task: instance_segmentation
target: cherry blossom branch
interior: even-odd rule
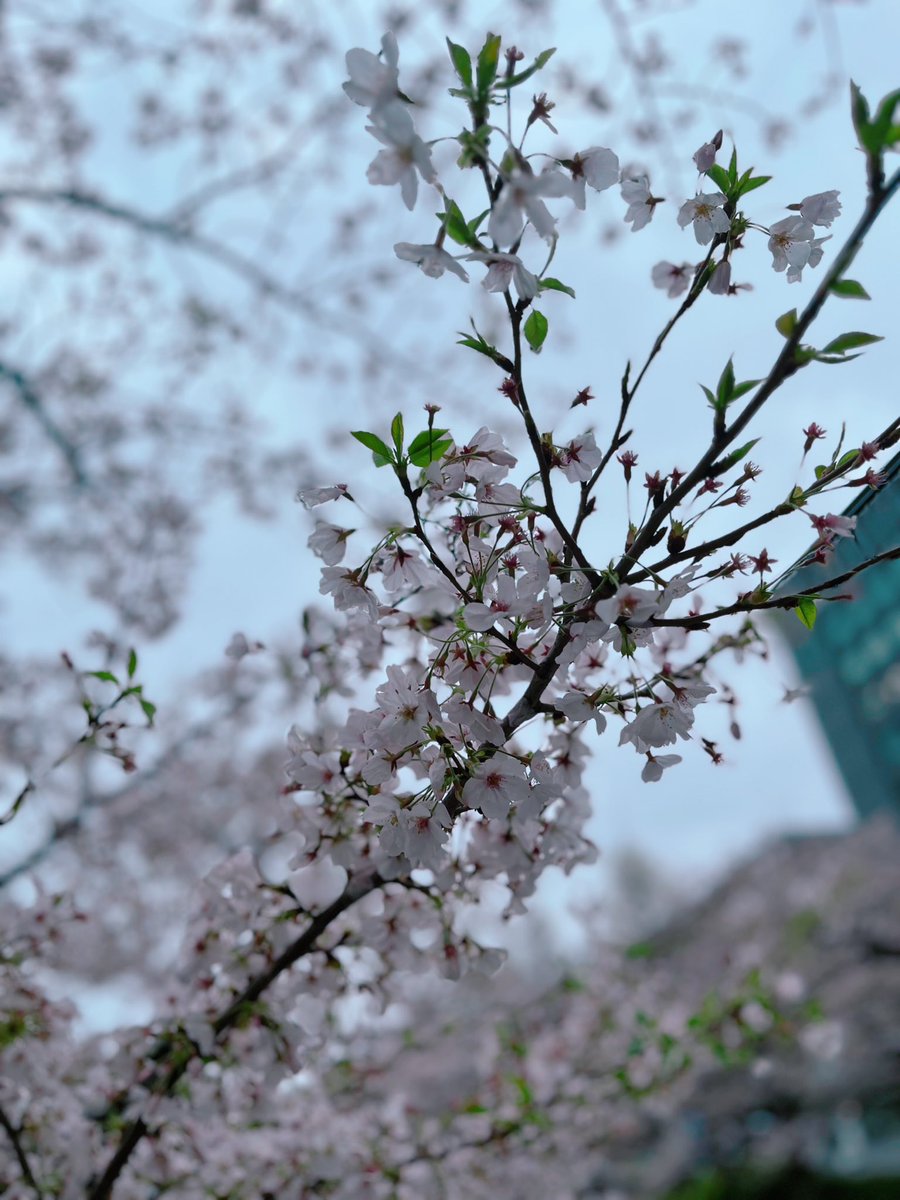
[[[789,609],[795,607],[803,597],[813,597],[839,586],[866,570],[882,562],[900,559],[900,545],[871,557],[855,567],[839,575],[790,595],[772,598],[762,601],[742,600],[712,612],[677,618],[651,618],[649,624],[653,626],[667,626],[688,629],[706,629],[710,621],[739,613],[751,613],[766,609]]]
[[[24,1180],[33,1191],[38,1200],[42,1200],[43,1192],[32,1170],[27,1156],[21,1142],[21,1129],[14,1126],[2,1106],[0,1106],[0,1125],[5,1131],[11,1143]]]
[[[536,461],[543,488],[546,513],[565,544],[569,555],[582,567],[594,586],[598,586],[599,578],[578,544],[576,535],[571,533],[559,514],[555,502],[546,450],[543,444],[528,403],[523,380],[521,329],[524,308],[519,304],[515,306],[507,290],[504,294],[512,331],[514,352],[513,361],[513,378],[516,389],[516,406],[521,414]]]
[[[652,543],[653,536],[672,511],[686,498],[690,491],[706,478],[724,450],[738,437],[763,406],[788,378],[795,374],[803,364],[796,358],[801,339],[818,315],[832,291],[832,287],[846,272],[859,250],[865,237],[881,213],[900,187],[900,169],[886,184],[871,190],[862,215],[798,319],[769,373],[752,398],[729,426],[714,433],[709,447],[696,465],[666,499],[655,508],[617,567],[617,573],[624,578],[628,569]]]
[[[373,872],[348,883],[342,895],[310,921],[304,933],[287,946],[268,968],[253,978],[235,1000],[210,1023],[217,1041],[246,1014],[247,1007],[259,999],[273,982],[298,961],[318,948],[318,940],[335,920],[365,896],[379,887],[383,881]],[[89,1185],[85,1200],[108,1200],[119,1177],[138,1145],[150,1131],[149,1118],[142,1115],[130,1123],[123,1132],[119,1145],[97,1181]],[[160,1041],[149,1056],[157,1060],[163,1059],[177,1048],[181,1051],[176,1062],[166,1071],[153,1077],[142,1086],[156,1099],[170,1094],[200,1052],[195,1044],[167,1038]],[[112,1109],[123,1107],[127,1097],[120,1097]]]
[[[629,385],[630,363],[621,381],[621,401],[617,423],[603,458],[591,477],[583,486],[578,512],[572,533],[576,540],[582,525],[590,510],[588,503],[589,496],[612,457],[630,437],[630,432],[623,433],[625,422],[633,399],[650,366],[663,347],[667,338],[678,323],[705,290],[707,269],[715,250],[724,239],[718,236],[713,242],[704,260],[696,269],[692,284],[685,299],[657,337],[634,383]]]

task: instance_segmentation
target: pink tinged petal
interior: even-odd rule
[[[525,207],[527,215],[538,235],[548,241],[554,237],[556,230],[556,220],[550,213],[545,204],[540,199],[530,198]]]
[[[600,191],[605,190],[618,182],[620,172],[619,161],[615,153],[606,148],[598,147],[593,147],[581,153],[582,171],[586,182],[595,190]]]
[[[508,184],[504,189],[491,215],[488,225],[488,234],[498,246],[510,245],[517,239],[522,230],[524,222],[520,208],[516,203]]]
[[[723,295],[728,294],[731,280],[731,265],[729,261],[723,260],[717,264],[707,286],[707,290],[712,294]]]
[[[466,624],[469,629],[476,632],[484,632],[491,628],[499,614],[483,603],[475,602],[463,606],[463,617]]]
[[[800,204],[800,214],[805,220],[813,224],[828,227],[840,215],[842,207],[838,199],[839,193],[836,189],[808,196]]]

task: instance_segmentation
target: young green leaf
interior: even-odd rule
[[[447,44],[452,64],[460,80],[467,88],[471,88],[473,80],[471,58],[467,50],[462,46],[452,42],[447,37]]]
[[[773,178],[770,176],[760,176],[758,177],[751,177],[739,185],[738,192],[738,197],[745,195],[754,190],[755,190],[769,182]]]
[[[153,725],[155,714],[157,710],[156,705],[142,697],[139,702],[142,709],[147,719],[149,725]]]
[[[715,405],[717,409],[725,409],[732,399],[735,386],[735,375],[733,365],[733,358],[729,358],[725,368],[724,368],[717,386],[716,399]]]
[[[860,283],[854,280],[848,279],[837,280],[831,285],[830,290],[836,296],[848,298],[857,298],[867,300],[872,299]]]
[[[795,308],[783,314],[776,320],[775,324],[776,330],[786,338],[790,337],[796,327],[798,319],[797,309]]]
[[[755,438],[744,445],[728,454],[721,464],[717,464],[717,466],[713,473],[717,474],[721,471],[729,469],[746,456],[759,441],[759,438]]]
[[[737,400],[760,384],[762,380],[757,379],[745,381],[735,385],[731,393],[730,402]]]
[[[473,238],[463,214],[456,202],[448,199],[447,210],[436,214],[443,223],[450,238],[457,243],[466,246],[472,246],[477,244],[477,239]]]
[[[856,349],[883,340],[880,336],[855,331],[846,333],[834,339],[823,348],[822,354],[844,354],[847,350]]]
[[[817,612],[815,602],[809,597],[801,597],[797,605],[793,610],[800,620],[808,629],[812,630],[815,624]]]
[[[574,290],[557,279],[552,277],[545,277],[540,280],[540,290],[550,290],[562,292],[574,298],[576,294]]]
[[[497,87],[510,88],[520,84],[528,79],[545,65],[557,50],[554,48],[550,48],[540,53],[531,65],[523,71],[508,78],[498,80]]]
[[[128,664],[127,668],[129,680],[136,674],[138,661],[136,651],[132,648],[129,652]]]
[[[391,435],[398,457],[402,455],[403,451],[404,431],[404,426],[402,414],[398,412],[393,419],[391,425]]]
[[[489,34],[478,56],[476,72],[478,97],[482,100],[486,99],[497,76],[501,39],[500,35]]]
[[[548,332],[549,326],[547,318],[537,309],[533,309],[526,321],[523,328],[524,333],[530,347],[534,353],[540,353]]]
[[[89,677],[95,678],[101,681],[108,682],[118,685],[120,680],[111,672],[103,670],[86,672],[85,674]]]
[[[393,456],[391,450],[382,440],[372,433],[364,431],[352,431],[350,435],[372,452],[376,467],[381,467],[393,462]]]
[[[729,176],[726,170],[719,164],[714,164],[706,173],[709,178],[715,183],[724,194],[728,194],[730,186]]]
[[[446,436],[449,431],[445,429],[433,429],[423,431],[414,438],[408,449],[408,454],[410,461],[414,466],[422,468],[426,467],[432,462],[440,459],[449,447],[453,444],[452,439]]]

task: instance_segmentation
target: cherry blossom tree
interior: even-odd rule
[[[576,1195],[597,1147],[592,1132],[628,1100],[676,1085],[716,1043],[725,1014],[738,1013],[725,1048],[738,1058],[761,1032],[802,1021],[759,973],[734,974],[714,1011],[688,989],[674,1012],[658,1017],[660,979],[636,965],[600,960],[579,1001],[561,987],[544,1002],[536,1031],[486,983],[503,957],[477,930],[490,897],[501,896],[507,917],[524,912],[543,872],[593,861],[583,767],[604,728],[639,755],[644,781],[656,782],[695,740],[714,762],[721,752],[703,733],[703,706],[720,687],[719,663],[755,647],[757,613],[792,608],[808,626],[849,578],[828,573],[829,550],[854,527],[823,498],[841,486],[878,486],[874,461],[899,439],[896,421],[851,451],[838,442],[819,469],[806,464],[784,502],[738,522],[759,473],[744,435],[766,403],[795,375],[846,362],[878,337],[853,330],[819,346],[806,341],[824,305],[864,297],[864,286],[847,275],[857,249],[900,186],[884,158],[898,143],[896,92],[873,106],[855,88],[852,113],[868,176],[866,206],[840,247],[826,246],[842,205],[833,189],[787,204],[791,216],[768,226],[753,218],[754,193],[772,180],[745,167],[719,134],[694,154],[700,183],[677,216],[700,261],[654,268],[652,281],[680,303],[641,364],[624,365],[613,427],[558,437],[535,424],[529,369],[533,356],[552,351],[556,329],[543,310],[546,294],[573,290],[547,271],[557,252],[562,214],[609,202],[635,234],[660,217],[649,175],[631,171],[610,147],[531,151],[535,136],[557,135],[546,94],[522,103],[553,51],[528,59],[493,33],[473,51],[448,40],[452,93],[465,128],[429,139],[403,84],[399,39],[386,33],[378,53],[360,46],[348,53],[346,92],[378,144],[366,177],[409,210],[436,195],[441,209],[433,242],[394,245],[414,288],[471,286],[475,273],[506,324],[501,337],[473,328],[459,337],[517,427],[521,449],[484,423],[460,432],[456,415],[429,403],[412,437],[403,416],[353,435],[393,480],[406,515],[369,539],[365,477],[301,488],[299,500],[315,514],[308,548],[323,561],[320,590],[336,611],[306,614],[301,665],[238,634],[191,722],[175,721],[161,758],[135,773],[134,725],[158,719],[128,642],[106,641],[102,668],[84,671],[66,658],[53,685],[75,691],[85,728],[62,743],[47,767],[83,763],[80,796],[39,848],[5,872],[14,886],[49,857],[73,849],[73,870],[92,872],[90,907],[109,905],[104,921],[87,921],[76,898],[37,882],[27,903],[9,903],[0,964],[10,1002],[1,1040],[0,1123],[10,1154],[3,1194],[22,1196],[476,1196],[512,1187],[515,1195]],[[630,422],[639,390],[674,329],[700,303],[728,303],[733,259],[764,269],[767,252],[790,281],[816,269],[821,280],[806,305],[777,318],[783,345],[762,378],[739,381],[730,357],[703,388],[711,425],[690,469],[643,462],[639,500]],[[152,976],[148,946],[165,962],[180,913],[192,909],[175,972],[161,971],[143,994],[153,1014],[109,1036],[85,1038],[52,980],[105,961]],[[822,583],[796,594],[777,576],[757,530],[807,515]],[[313,715],[290,730],[286,785],[272,789],[272,756],[240,740],[248,707],[279,714],[305,706]],[[6,378],[73,474],[82,457],[20,371]],[[24,184],[7,189],[6,202],[63,205],[120,221],[114,205],[74,186],[65,195]],[[241,276],[252,270],[183,217],[148,233],[184,242]],[[629,495],[625,528],[602,524],[601,492],[614,475]],[[466,1056],[439,1031],[464,1002],[485,1015],[464,1030]],[[4,814],[11,830],[26,815],[45,780],[30,776]],[[10,666],[14,710],[28,703],[30,672]],[[232,746],[207,761],[195,753],[212,730]],[[252,277],[252,284],[288,303],[283,286]],[[629,1053],[635,1023],[649,1030],[638,1055]],[[433,972],[460,986],[434,997]],[[113,785],[102,769],[112,760],[127,773]],[[176,824],[160,796],[184,800]],[[864,562],[854,574],[900,554],[897,548]],[[567,1065],[578,1058],[586,1067],[573,1084]],[[571,402],[576,413],[592,398],[585,388]],[[156,886],[131,889],[132,872]],[[210,99],[209,128],[223,120]]]

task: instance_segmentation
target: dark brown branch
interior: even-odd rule
[[[751,600],[742,600],[716,611],[678,618],[654,618],[648,623],[653,626],[667,626],[688,629],[704,629],[713,620],[739,613],[754,613],[762,610],[794,608],[801,599],[829,591],[847,582],[862,572],[882,562],[900,559],[900,546],[874,556],[842,574],[788,596],[776,597],[755,603]]]
[[[15,1127],[2,1107],[0,1105],[0,1125],[5,1131],[11,1143],[24,1180],[34,1192],[38,1200],[42,1200],[43,1193],[31,1168],[20,1139],[21,1130]]]
[[[359,900],[381,885],[379,877],[374,873],[349,882],[342,895],[311,921],[304,932],[281,953],[267,969],[252,979],[240,994],[211,1024],[218,1040],[246,1014],[248,1005],[252,1005],[280,975],[302,958],[315,950],[320,937],[335,920]],[[141,1116],[126,1126],[118,1147],[99,1179],[87,1187],[86,1200],[108,1200],[119,1177],[137,1146],[149,1132],[150,1127]],[[143,1085],[154,1097],[170,1094],[200,1051],[190,1043],[190,1048],[171,1066]],[[151,1056],[160,1060],[176,1046],[184,1048],[184,1042],[164,1039]]]
[[[833,284],[843,276],[858,252],[865,237],[885,207],[900,187],[900,170],[886,184],[869,193],[863,214],[803,311],[769,373],[750,400],[728,428],[714,435],[709,447],[697,464],[665,501],[656,508],[638,534],[630,551],[621,558],[616,573],[624,578],[627,571],[652,544],[654,535],[669,515],[706,476],[725,450],[743,431],[764,405],[786,380],[801,368],[796,356],[802,338],[819,314],[830,294]]]
[[[0,362],[0,380],[4,380],[11,384],[19,400],[41,427],[48,438],[57,448],[65,461],[74,483],[80,487],[88,486],[88,478],[81,462],[79,451],[48,413],[34,387],[23,373],[10,365]]]

